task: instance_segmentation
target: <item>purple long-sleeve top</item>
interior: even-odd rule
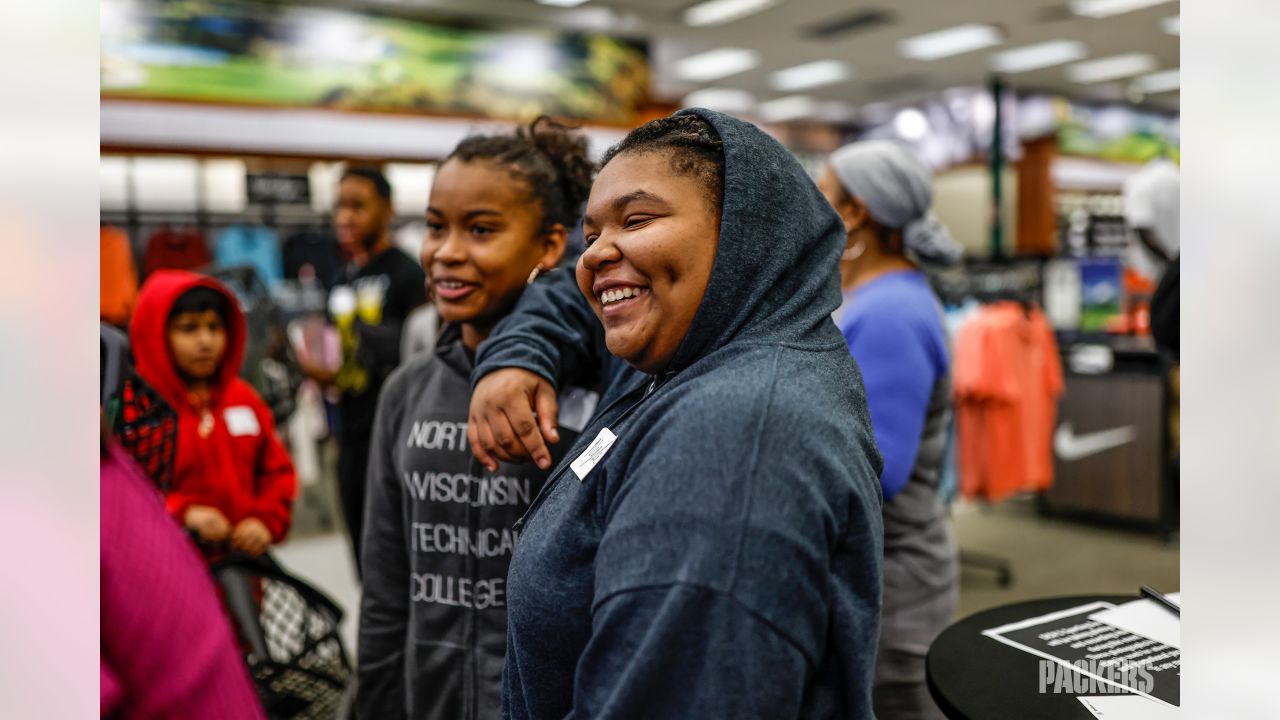
[[[100,466],[101,496],[101,624],[101,717],[124,720],[228,720],[266,720],[208,571],[192,545],[165,512],[160,495],[120,449],[112,447],[102,458]]]

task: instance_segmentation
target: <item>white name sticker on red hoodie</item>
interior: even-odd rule
[[[234,437],[247,436],[257,436],[262,432],[257,418],[252,408],[245,406],[234,406],[224,409],[224,420],[230,435]]]

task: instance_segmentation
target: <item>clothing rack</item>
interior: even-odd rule
[[[1043,263],[1039,260],[1018,260],[974,262],[957,269],[936,273],[929,277],[936,293],[945,304],[955,306],[969,299],[984,303],[1012,300],[1026,304],[1038,298],[1043,286]]]
[[[954,270],[936,273],[930,276],[930,281],[941,300],[948,305],[957,306],[970,299],[985,304],[1003,301],[1014,301],[1028,307],[1040,298],[1043,285],[1043,260],[1002,258],[993,260],[971,261]],[[1014,578],[1011,560],[1004,556],[962,549],[958,552],[961,566],[994,573],[997,585],[1002,588],[1010,587]]]

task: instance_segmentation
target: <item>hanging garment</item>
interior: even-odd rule
[[[272,287],[283,278],[282,259],[277,237],[275,232],[263,225],[246,225],[236,224],[227,227],[218,234],[215,245],[215,258],[218,265],[224,268],[247,265],[253,267],[263,282]]]
[[[954,380],[957,408],[957,436],[961,492],[966,496],[996,502],[1018,492],[1046,490],[1052,482],[1051,440],[1057,401],[1063,390],[1062,372],[1052,329],[1039,309],[1025,309],[1016,302],[999,302],[982,309],[960,329],[956,343]]]
[[[138,292],[138,278],[132,250],[128,237],[122,230],[103,225],[100,229],[100,320],[119,327],[126,327],[131,316]]]
[[[197,270],[212,262],[212,258],[210,254],[203,234],[193,228],[174,228],[166,226],[153,233],[148,241],[144,258],[144,275],[148,276],[156,270],[164,268],[174,269]]]

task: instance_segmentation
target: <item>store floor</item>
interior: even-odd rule
[[[1076,594],[1127,594],[1136,596],[1142,583],[1166,592],[1179,590],[1179,541],[1166,544],[1157,535],[1084,524],[1078,522],[1039,516],[1032,498],[1018,498],[990,508],[960,502],[953,510],[956,532],[962,550],[1000,556],[1010,561],[1014,580],[1008,588],[998,587],[993,572],[962,566],[959,618],[983,609],[1026,599]]]
[[[1166,545],[1157,536],[1040,517],[1029,500],[1018,499],[990,508],[962,503],[954,509],[955,529],[962,549],[1001,556],[1011,561],[1014,582],[1007,588],[998,587],[993,572],[963,567],[959,618],[986,608],[1027,599],[1074,594],[1136,594],[1139,585],[1146,584],[1165,592],[1179,589],[1179,550],[1177,541]],[[359,588],[346,535],[334,530],[329,523],[317,523],[313,532],[302,534],[273,551],[283,567],[324,591],[344,609],[343,637],[354,660],[359,600]]]

